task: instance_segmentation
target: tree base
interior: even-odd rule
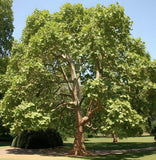
[[[113,140],[113,143],[118,143],[118,141],[117,140]]]
[[[85,156],[89,155],[89,151],[88,153],[87,150],[81,149],[77,148],[79,149],[72,149],[69,151],[69,155],[78,156]]]
[[[116,135],[117,134],[113,134],[113,143],[118,143],[118,141]]]

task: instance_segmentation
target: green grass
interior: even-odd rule
[[[85,143],[88,150],[112,150],[129,149],[143,148],[152,147],[156,147],[156,143],[154,142],[154,138],[150,136],[151,137],[135,137],[118,140],[120,141],[117,143],[112,143],[112,138],[98,137],[100,138],[87,138]],[[72,149],[73,138],[68,138],[67,142],[66,140],[65,143],[65,147],[70,149],[71,147]]]
[[[134,153],[120,154],[105,155],[103,156],[94,156],[96,157],[91,156],[80,158],[75,158],[75,157],[72,159],[77,160],[156,160],[156,151],[145,151],[143,152]]]
[[[136,153],[132,153],[117,155],[112,155],[96,156],[80,157],[76,158],[78,157],[54,157],[50,156],[49,158],[42,158],[38,160],[52,160],[50,159],[59,160],[155,160],[156,158],[156,151],[145,151],[143,152]],[[2,159],[0,157],[0,160],[27,160],[25,159],[9,159],[11,158],[7,159],[8,158]],[[31,160],[36,160],[34,159],[28,159]]]
[[[140,137],[130,138],[119,140],[119,142],[114,144],[113,142],[112,144],[112,138],[98,137],[94,138],[87,138],[86,141],[86,146],[88,150],[111,150],[130,149],[142,148],[151,147],[156,147],[156,142],[154,142],[154,138],[152,137]],[[130,153],[122,154],[116,154],[97,156],[77,157],[56,156],[55,157],[51,156],[45,156],[45,158],[42,157],[42,158],[38,160],[42,160],[52,159],[65,160],[103,160],[101,159],[106,160],[155,160],[156,158],[156,151],[143,151],[139,152]],[[59,152],[61,150],[65,150],[67,151],[71,149],[72,148],[73,138],[68,138],[67,141],[64,142],[64,146],[60,148],[55,149],[56,152]],[[0,149],[8,147],[9,143],[3,143],[0,143]],[[13,159],[4,159],[6,160],[11,160]],[[1,159],[0,157],[0,160],[5,160],[3,159]]]
[[[132,137],[124,139],[119,139],[119,142],[117,143],[112,143],[112,138],[98,137],[100,138],[87,138],[86,141],[86,146],[88,150],[112,150],[131,149],[143,148],[152,147],[156,147],[156,142],[154,142],[154,137],[148,136],[150,137]],[[141,151],[143,152],[139,152],[115,155],[110,155],[98,156],[94,157],[92,156],[80,158],[74,158],[80,160],[100,160],[104,159],[109,160],[156,160],[156,151]],[[65,146],[71,149],[73,140],[72,138],[69,138],[65,143]]]

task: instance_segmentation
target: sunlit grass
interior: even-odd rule
[[[119,139],[119,142],[117,143],[112,143],[112,138],[103,137],[87,138],[85,142],[86,146],[87,149],[92,150],[111,150],[128,149],[144,148],[149,147],[156,147],[156,143],[154,142],[154,138],[151,136],[147,137],[132,137],[124,139]],[[71,148],[74,139],[72,138],[68,138],[67,141],[64,142],[66,148]]]
[[[131,137],[122,139],[118,139],[118,142],[149,142],[147,143],[152,142],[150,143],[154,142],[154,137],[152,136],[147,136],[143,137]],[[91,138],[86,138],[86,143],[91,142],[95,143],[100,142],[111,142],[114,140],[112,138],[104,137],[95,137]],[[64,142],[67,143],[73,143],[74,139],[75,138],[69,138]]]
[[[112,143],[112,138],[100,137],[87,138],[85,142],[87,149],[91,151],[98,150],[111,150],[130,149],[143,148],[152,147],[156,147],[156,142],[154,142],[154,137],[148,136],[150,137],[132,137],[124,139],[119,139],[119,142],[117,143]],[[61,160],[86,160],[103,160],[101,159],[108,160],[155,160],[156,158],[156,151],[154,150],[152,151],[145,151],[135,152],[123,154],[112,154],[95,156],[79,157],[56,156],[48,155],[43,156],[37,155],[41,158],[38,158],[38,160],[48,160],[52,159]],[[55,149],[54,150],[59,153],[60,151],[64,151],[68,152],[72,147],[74,138],[68,138],[67,141],[64,142],[64,146],[63,147],[59,147]],[[0,158],[0,160],[18,160],[23,159],[21,160],[25,160],[28,158],[21,158],[15,155],[15,158]],[[2,142],[0,144],[0,149],[3,149],[9,147],[10,143]],[[36,158],[32,156],[31,154],[32,158],[29,158],[29,160],[33,160]]]

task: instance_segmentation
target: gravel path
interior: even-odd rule
[[[19,159],[41,159],[43,158],[48,160],[52,157],[50,156],[55,156],[55,159],[62,159],[66,156],[69,156],[67,152],[62,150],[56,152],[55,150],[51,149],[22,149],[10,147],[4,149],[0,149],[0,159],[4,158]],[[148,148],[133,149],[123,150],[93,150],[89,152],[91,154],[88,154],[94,156],[101,155],[116,154],[120,154],[136,152],[143,151],[156,150],[156,147],[150,147]]]

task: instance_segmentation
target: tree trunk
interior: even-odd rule
[[[86,156],[88,153],[86,149],[85,145],[84,141],[85,143],[84,131],[83,130],[83,126],[80,126],[76,128],[76,130],[74,142],[72,150],[69,152],[69,154],[77,156],[78,155],[82,156]]]
[[[72,150],[69,153],[69,154],[77,156],[78,155],[83,156],[87,155],[87,153],[84,142],[85,142],[84,132],[83,127],[84,129],[84,123],[82,123],[81,103],[81,85],[80,74],[78,78],[77,76],[75,66],[72,59],[71,59],[69,55],[66,56],[66,57],[70,66],[71,72],[71,77],[73,84],[74,85],[70,85],[69,82],[68,77],[67,79],[65,73],[64,76],[67,82],[68,82],[68,86],[70,91],[72,95],[72,99],[74,103],[75,116],[76,120],[76,125],[75,138]]]
[[[72,150],[69,152],[69,154],[77,156],[78,155],[82,156],[86,156],[88,153],[85,146],[85,139],[84,132],[83,128],[84,128],[83,124],[81,123],[82,119],[81,111],[79,110],[77,110],[76,113],[76,129],[74,142]]]
[[[112,134],[113,139],[113,143],[117,143],[118,141],[116,135],[117,134]]]

